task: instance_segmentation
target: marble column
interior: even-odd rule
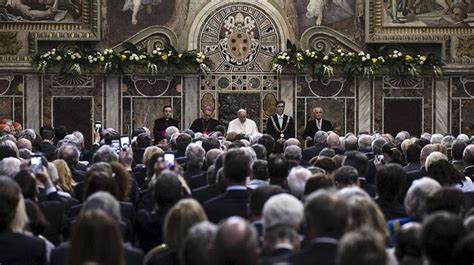
[[[435,124],[434,128],[436,133],[450,133],[449,128],[450,128],[449,119],[449,112],[448,108],[449,104],[449,91],[448,93],[449,79],[447,78],[435,78],[435,91],[434,120]]]
[[[120,114],[121,84],[121,79],[119,75],[109,75],[105,77],[105,100],[104,104],[105,114],[105,120],[103,123],[104,128],[113,128],[122,133],[120,118]]]
[[[357,78],[357,96],[356,101],[357,117],[357,121],[356,132],[366,131],[368,132],[372,132],[371,120],[372,116],[371,114],[372,109],[372,105],[371,88],[371,78]]]
[[[24,91],[25,97],[25,123],[22,128],[29,128],[33,129],[38,132],[41,125],[42,118],[41,115],[41,109],[40,105],[41,101],[40,84],[40,76],[37,74],[26,74],[25,77],[25,93]]]
[[[295,93],[296,89],[295,84],[295,75],[283,75],[280,79],[280,99],[285,101],[286,103],[285,110],[285,114],[289,115],[290,116],[295,117],[296,113],[296,106],[295,108],[296,101],[296,97]]]
[[[192,75],[188,74],[184,76],[184,87],[183,91],[184,109],[182,113],[184,124],[184,128],[189,128],[194,120],[199,117],[200,113],[199,109],[200,107],[199,100],[200,92],[199,94],[200,89],[199,84],[199,75]]]

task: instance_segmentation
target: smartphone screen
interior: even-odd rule
[[[164,159],[168,168],[170,169],[174,169],[175,165],[175,155],[173,154],[167,153],[165,154],[164,155]]]
[[[30,158],[31,162],[31,169],[33,173],[37,173],[42,171],[43,169],[42,161],[42,157],[39,155],[34,155]]]
[[[100,121],[96,121],[95,124],[95,131],[100,131],[101,130],[101,126],[102,126]]]
[[[130,145],[130,140],[128,136],[122,136],[120,139],[121,148],[124,149],[128,149]]]
[[[118,140],[112,140],[111,145],[115,152],[119,153],[121,147],[120,145],[120,141]]]

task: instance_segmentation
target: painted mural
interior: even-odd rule
[[[82,0],[4,0],[0,2],[0,21],[21,22],[76,22],[81,20],[81,10]]]

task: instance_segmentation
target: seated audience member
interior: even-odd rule
[[[275,140],[272,136],[268,134],[267,134],[262,135],[258,140],[258,144],[260,144],[264,146],[267,152],[267,156],[269,156],[273,153],[274,153],[275,144]]]
[[[65,192],[72,195],[73,191],[73,188],[76,184],[74,180],[73,179],[72,173],[67,164],[64,160],[60,159],[57,159],[52,162],[55,167],[56,167],[59,179],[58,180],[57,187],[59,191]]]
[[[337,188],[340,189],[351,186],[359,186],[359,175],[357,171],[358,170],[351,166],[342,166],[336,171],[335,178],[335,183]]]
[[[318,167],[323,169],[327,172],[325,173],[332,178],[334,178],[335,174],[335,173],[338,168],[335,161],[331,158],[327,157],[318,157],[314,163],[313,165],[316,167]]]
[[[265,203],[273,196],[284,192],[282,188],[278,186],[274,185],[263,186],[259,187],[250,193],[248,211],[249,215],[248,219],[257,230],[259,236],[261,236],[263,231],[262,222],[262,211]]]
[[[23,232],[28,219],[25,209],[24,202],[20,187],[11,179],[0,177],[0,263],[5,264],[16,264],[41,265],[46,264],[46,246],[45,241],[25,234]]]
[[[150,146],[152,141],[151,142],[150,136],[145,133],[142,133],[137,136],[136,141],[136,148],[133,149],[133,158],[134,164],[142,164],[143,162],[142,160],[145,149]]]
[[[404,200],[404,204],[407,214],[413,221],[417,222],[421,222],[426,214],[426,201],[429,196],[433,194],[438,190],[441,189],[441,185],[436,181],[427,177],[425,177],[420,179],[413,182],[408,191]]]
[[[405,185],[406,178],[406,174],[403,168],[396,164],[389,164],[384,166],[377,172],[376,177],[377,197],[375,201],[381,210],[384,215],[386,220],[406,217],[405,207],[399,202],[400,196],[402,192]]]
[[[256,154],[257,158],[258,159],[265,160],[266,162],[267,158],[267,151],[265,147],[261,144],[255,144],[251,146],[254,150]]]
[[[364,227],[365,227],[379,234],[384,238],[384,242],[388,242],[389,235],[387,227],[386,220],[383,215],[383,214],[372,199],[364,196],[360,196],[356,195],[350,197],[346,200],[349,211],[350,218],[349,222],[348,231],[356,231]]]
[[[370,155],[365,154],[369,160],[368,161],[368,167],[367,172],[366,179],[368,183],[373,184],[375,183],[375,177],[377,169],[375,165],[377,163],[381,161],[380,157],[383,156],[382,151],[382,147],[387,143],[386,139],[382,137],[378,137],[373,140],[371,144],[371,148],[372,152],[368,154]]]
[[[59,148],[57,152],[58,158],[64,160],[67,164],[72,173],[74,181],[78,183],[81,182],[85,181],[85,170],[82,169],[79,162],[80,153],[79,149],[75,146],[70,144],[65,144],[60,147]]]
[[[374,158],[374,155],[372,151],[372,136],[371,136],[367,134],[363,134],[359,136],[357,142],[358,147],[358,151],[359,151],[365,155],[366,155],[369,160]],[[346,151],[357,151],[357,149],[355,150],[347,150],[346,148]]]
[[[268,167],[270,178],[270,184],[273,185],[278,185],[284,189],[287,189],[288,166],[288,165],[287,161],[282,154],[274,154],[269,157],[268,162]]]
[[[354,152],[348,152],[346,153],[346,157],[344,160],[343,165],[353,166],[357,170],[359,177],[359,186],[363,189],[373,198],[374,198],[376,194],[376,190],[375,186],[371,184],[367,181],[365,177],[366,177],[368,170],[368,160],[366,156],[361,153],[357,151],[352,151]]]
[[[345,234],[340,241],[337,256],[337,265],[364,265],[371,264],[384,265],[388,264],[388,257],[385,248],[385,241],[383,236],[376,232],[375,232],[367,228],[359,230],[352,231]]]
[[[307,181],[305,185],[304,196],[306,196],[312,193],[321,189],[331,189],[335,188],[335,184],[333,179],[323,173],[316,173],[311,176]]]
[[[211,222],[216,223],[228,217],[236,215],[243,217],[247,217],[247,213],[248,193],[246,187],[246,178],[250,175],[251,167],[251,157],[244,149],[240,148],[230,149],[225,155],[224,160],[223,172],[225,178],[229,184],[226,189],[225,193],[209,200],[204,203],[204,208]]]
[[[353,135],[349,135],[345,137],[343,146],[344,148],[343,152],[351,151],[355,151],[359,150],[358,141],[357,137]],[[370,145],[369,146],[370,148]],[[370,153],[370,150],[369,151]]]
[[[217,226],[209,222],[205,221],[196,224],[190,228],[184,242],[179,254],[180,264],[185,265],[195,265],[210,264],[209,253],[212,247],[212,244],[215,238],[217,231]]]
[[[301,148],[295,145],[287,147],[284,151],[284,156],[287,161],[288,165],[288,170],[292,170],[290,169],[297,166],[299,166],[302,164],[302,160]]]
[[[252,165],[252,177],[248,184],[247,183],[247,188],[254,190],[259,187],[262,186],[269,185],[269,176],[267,162],[266,160],[256,160]]]
[[[447,160],[447,156],[441,155],[443,156],[440,160],[430,163],[427,169],[429,176],[439,182],[442,186],[451,187],[455,187],[465,192],[474,192],[474,185],[472,181],[469,177],[466,177],[460,172],[450,163]],[[434,152],[427,158],[429,158],[439,152]]]
[[[225,264],[242,265],[257,265],[257,238],[256,233],[250,224],[243,218],[234,216],[227,219],[220,223],[218,230],[213,243],[213,246],[209,255],[211,260],[210,264],[217,265]]]
[[[20,171],[20,166],[21,162],[18,158],[12,157],[7,157],[0,160],[0,176],[7,177],[11,179],[13,179]]]
[[[163,230],[163,241],[165,245],[164,251],[161,246],[159,246],[146,255],[150,258],[144,262],[149,265],[168,264],[179,264],[178,256],[182,249],[184,241],[190,228],[194,225],[207,220],[206,215],[199,203],[193,199],[183,199],[178,202],[170,209],[165,218]],[[158,250],[162,250],[159,253]]]
[[[453,141],[452,146],[451,153],[451,157],[452,159],[450,161],[457,170],[461,172],[464,172],[465,166],[463,159],[463,152],[467,145],[465,141],[458,139],[457,139]]]
[[[314,265],[323,264],[335,264],[337,255],[338,241],[343,235],[349,223],[349,213],[346,203],[335,194],[327,191],[319,191],[310,195],[305,201],[304,213],[305,231],[304,230],[305,238],[311,244],[306,248],[282,260],[291,264],[301,264],[299,265],[310,264]]]
[[[202,187],[206,186],[208,184],[207,179],[207,170],[209,166],[213,165],[216,160],[218,156],[225,152],[220,149],[214,149],[216,148],[208,150],[205,157],[205,165],[202,166],[203,172],[201,173],[191,177],[189,185],[192,190]]]
[[[455,244],[464,236],[466,232],[460,217],[455,215],[444,212],[439,212],[429,216],[424,220],[421,236],[422,248],[429,265],[453,264],[452,262],[452,256]]]
[[[175,158],[179,158],[187,156],[186,155],[186,150],[188,146],[192,141],[192,139],[190,135],[185,133],[179,133],[176,139],[176,149]]]
[[[451,264],[464,265],[471,265],[474,259],[474,235],[473,233],[469,233],[456,243]]]
[[[464,200],[463,192],[458,189],[450,187],[443,187],[426,198],[426,211],[428,215],[440,211],[445,211],[453,214],[458,216],[462,216],[463,212],[463,208]]]
[[[300,199],[303,197],[307,180],[311,177],[311,172],[307,169],[300,166],[291,169],[287,179],[288,187],[290,194]]]
[[[165,170],[157,177],[153,179],[150,189],[152,190],[153,197],[156,205],[153,211],[141,210],[137,213],[136,220],[136,233],[139,247],[146,252],[147,252],[154,247],[163,243],[162,238],[163,226],[166,215],[173,206],[177,202],[182,198],[182,187],[181,183],[178,179],[176,173],[172,171]]]
[[[395,255],[400,265],[410,265],[423,264],[423,259],[421,241],[421,232],[422,226],[418,223],[411,223],[405,225],[401,227],[397,234],[397,240],[395,248]]]
[[[188,184],[190,183],[191,178],[204,172],[202,169],[205,159],[206,152],[205,151],[200,145],[196,143],[192,143],[187,146],[186,151],[186,167],[184,175],[185,179]]]
[[[411,144],[407,149],[406,154],[406,158],[407,164],[408,165],[404,166],[404,169],[407,173],[413,171],[418,170],[421,168],[420,161],[420,156],[421,148],[420,146],[416,144]]]
[[[3,140],[5,141],[0,141],[0,160],[2,160],[9,157],[18,158],[19,158],[19,151],[15,144],[16,143],[11,140]]]
[[[323,148],[327,147],[327,142],[328,134],[324,131],[318,131],[314,136],[314,145],[308,147],[302,151],[302,159],[309,162],[313,157],[318,156],[320,152]]]
[[[277,260],[279,256],[291,253],[299,250],[300,246],[298,231],[303,220],[303,205],[299,200],[292,196],[287,194],[280,194],[272,197],[265,203],[263,210],[263,229],[264,227],[263,248],[264,255],[266,263],[272,263],[271,260]]]
[[[394,163],[403,166],[404,164],[403,160],[403,156],[402,154],[394,144],[390,143],[387,143],[382,146],[383,161],[386,164]]]
[[[93,262],[106,265],[113,265],[117,264],[130,265],[138,265],[143,263],[143,252],[122,242],[122,238],[118,222],[106,212],[97,209],[95,210],[89,210],[82,212],[80,217],[74,226],[69,244],[64,244],[52,251],[51,258],[51,265],[74,264],[81,265],[88,262]]]
[[[203,205],[206,201],[211,199],[217,196],[221,193],[221,186],[222,182],[217,183],[218,179],[218,175],[219,170],[222,171],[223,161],[224,161],[225,153],[219,155],[216,160],[213,166],[213,168],[211,171],[212,166],[208,168],[207,181],[208,184],[206,186],[198,188],[192,191],[192,196],[199,202]],[[226,187],[222,188],[225,192]]]

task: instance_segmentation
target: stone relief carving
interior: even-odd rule
[[[22,47],[22,43],[17,40],[17,32],[0,32],[0,54],[17,54],[18,52]]]

